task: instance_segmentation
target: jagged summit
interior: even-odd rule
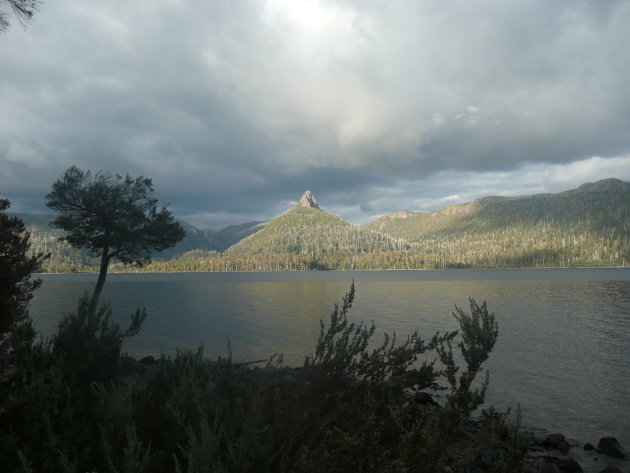
[[[319,209],[319,205],[318,207],[317,201],[314,195],[311,191],[307,190],[300,199],[298,203],[298,206],[310,208],[314,208]]]

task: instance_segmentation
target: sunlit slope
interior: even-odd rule
[[[614,179],[607,179],[593,183],[585,184],[576,189],[556,194],[544,194],[521,197],[486,197],[470,203],[453,206],[434,212],[396,212],[368,224],[368,228],[383,231],[395,237],[416,243],[431,253],[429,259],[438,266],[548,266],[627,265],[630,261],[630,183]]]
[[[375,230],[353,225],[335,216],[315,208],[296,206],[268,222],[262,230],[240,241],[228,249],[227,254],[304,254],[315,258],[327,255],[349,256],[375,252],[404,250],[409,247],[408,243]]]

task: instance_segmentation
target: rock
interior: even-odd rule
[[[319,209],[316,198],[312,192],[307,190],[300,199],[298,203],[298,207],[299,206],[310,208],[314,208]]]
[[[559,444],[563,441],[565,441],[565,437],[563,434],[559,433],[554,433],[552,434],[548,434],[545,438],[543,442],[543,446],[549,448],[558,448]]]
[[[548,463],[539,471],[542,473],[561,473],[561,472],[555,464],[549,463]]]
[[[567,453],[568,452],[570,448],[570,444],[565,440],[563,440],[558,444],[557,448],[560,452],[565,453]]]
[[[597,450],[599,453],[618,458],[624,459],[626,455],[623,448],[614,437],[604,437],[600,439],[597,448]]]
[[[624,473],[620,469],[614,466],[610,466],[610,465],[608,466],[599,472],[600,473]]]
[[[145,356],[139,360],[139,364],[140,363],[144,365],[148,365],[156,363],[156,359],[152,356]]]
[[[542,447],[544,443],[544,437],[537,435],[533,435],[532,438],[532,443],[537,446]]]
[[[565,458],[560,460],[555,464],[561,472],[572,473],[580,473],[584,471],[581,466],[575,459],[571,458]]]
[[[595,449],[595,448],[592,444],[587,442],[584,446],[583,449],[587,451],[591,451]]]

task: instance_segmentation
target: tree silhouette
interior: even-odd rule
[[[152,180],[141,176],[134,179],[128,175],[124,177],[100,172],[92,176],[91,172],[82,170],[72,165],[52,186],[52,191],[46,195],[46,206],[61,213],[50,225],[68,232],[63,238],[76,248],[86,248],[101,258],[99,276],[90,301],[90,310],[94,312],[104,285],[110,262],[115,259],[127,264],[135,264],[139,266],[150,262],[150,254],[154,251],[160,251],[172,247],[184,237],[185,232],[165,206],[158,208],[157,199],[152,197],[153,191]]]
[[[11,8],[21,25],[24,26],[32,19],[33,15],[39,8],[41,1],[39,0],[0,0],[0,5],[7,4]],[[0,34],[8,30],[10,23],[8,19],[8,14],[0,9]]]
[[[31,273],[40,269],[42,261],[46,258],[41,254],[29,255],[30,245],[30,234],[26,229],[21,219],[14,216],[8,216],[4,211],[10,207],[10,202],[5,199],[0,199],[0,335],[22,328],[34,335],[28,315],[28,304],[32,296],[32,291],[39,287],[41,280],[30,278]]]

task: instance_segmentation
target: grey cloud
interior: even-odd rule
[[[0,37],[0,167],[0,191],[27,209],[48,191],[51,182],[70,165],[153,177],[157,193],[180,212],[216,227],[213,221],[266,216],[309,189],[359,221],[432,186],[431,180],[509,172],[516,180],[524,167],[539,163],[538,172],[596,156],[612,159],[630,153],[630,65],[625,48],[630,41],[630,1],[580,0],[509,2],[494,0],[406,1],[258,1],[113,2],[81,5],[61,0],[47,3],[27,32],[14,29]],[[438,204],[452,197],[445,184],[426,200]],[[397,197],[378,200],[390,188]]]

